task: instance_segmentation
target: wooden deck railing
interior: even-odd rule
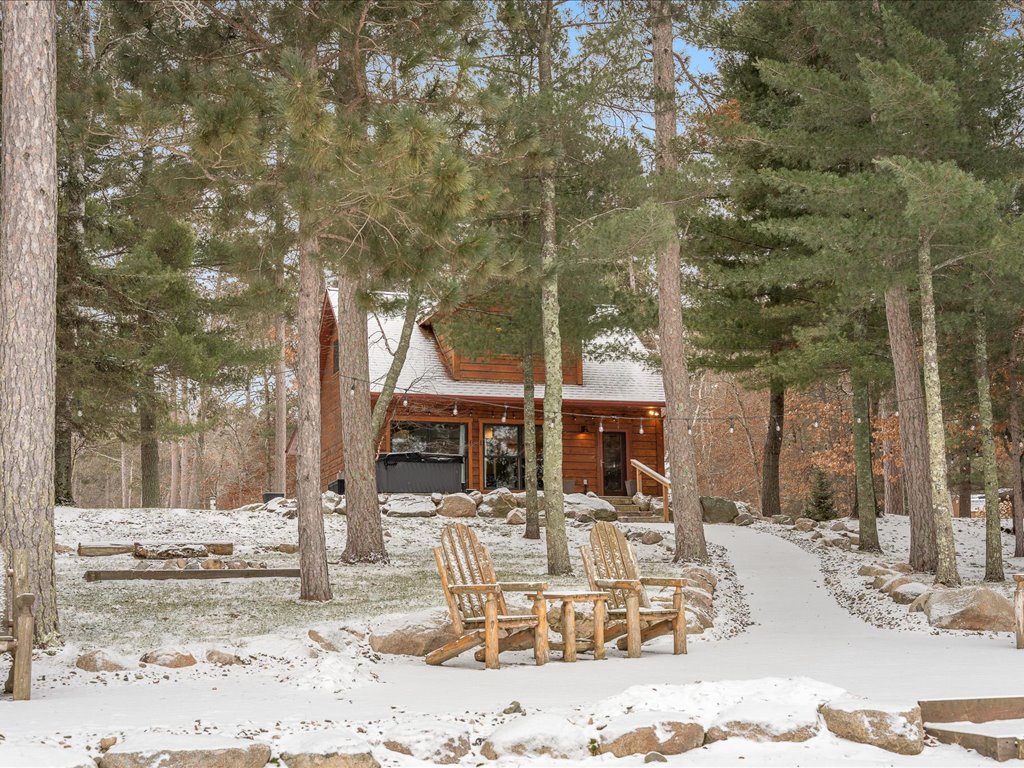
[[[632,459],[631,463],[637,473],[637,489],[638,493],[643,494],[643,477],[647,476],[661,486],[663,505],[664,522],[670,522],[669,491],[671,484],[671,480],[636,459]]]

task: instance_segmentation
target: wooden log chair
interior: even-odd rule
[[[635,658],[641,656],[641,645],[651,639],[667,634],[673,635],[673,654],[686,654],[687,648],[685,605],[683,588],[689,582],[682,578],[653,578],[640,576],[638,562],[632,547],[621,531],[610,522],[596,522],[591,531],[589,547],[581,547],[582,558],[591,589],[607,591],[610,595],[604,636],[606,640],[619,638],[618,647],[627,650],[628,657]],[[674,588],[671,606],[652,606],[646,587]]]
[[[20,549],[13,552],[11,567],[4,569],[4,611],[0,625],[0,656],[8,652],[12,657],[10,672],[4,687],[4,693],[13,693],[14,700],[26,700],[30,699],[32,642],[34,627],[33,607],[36,597],[30,592],[28,573],[28,551]]]
[[[549,653],[547,607],[544,591],[549,587],[546,583],[522,583],[498,582],[492,561],[486,548],[480,544],[473,530],[462,523],[445,525],[441,535],[441,546],[433,550],[444,594],[454,629],[461,637],[427,654],[426,663],[436,666],[480,644],[485,647],[475,655],[478,660],[483,660],[487,669],[499,669],[499,652],[507,650],[520,650],[533,646],[536,665],[544,665],[548,660]],[[510,614],[505,599],[505,592],[532,593],[533,609],[530,614]]]

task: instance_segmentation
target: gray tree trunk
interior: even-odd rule
[[[900,439],[906,506],[910,519],[911,529],[909,563],[917,571],[933,572],[936,567],[935,525],[932,513],[929,466],[928,430],[916,341],[912,323],[909,298],[904,287],[896,286],[885,290],[885,304],[889,341],[894,367],[895,385],[897,397],[896,408],[899,418]]]
[[[130,484],[129,471],[129,458],[127,445],[124,441],[120,441],[120,474],[121,496],[121,506],[126,509],[131,506]]]
[[[340,270],[338,277],[338,308],[339,338],[344,341],[339,345],[340,406],[347,522],[346,546],[341,559],[345,562],[388,562],[377,492],[375,467],[376,441],[372,426],[369,384],[367,323],[366,311],[359,303],[359,281]]]
[[[901,473],[896,460],[895,445],[887,436],[882,442],[883,498],[883,508],[885,514],[904,515],[905,511]],[[892,416],[895,410],[894,396],[890,389],[879,399],[879,418],[886,419]]]
[[[540,539],[540,530],[538,492],[536,432],[534,359],[532,338],[527,337],[522,358],[523,374],[523,419],[525,479],[524,484],[526,499],[526,525],[524,539]]]
[[[141,506],[145,508],[159,507],[161,503],[160,482],[160,453],[157,432],[157,417],[155,408],[156,392],[153,372],[146,372],[143,377],[143,389],[138,406],[140,441]]]
[[[280,314],[275,319],[275,335],[278,348],[275,364],[274,377],[274,452],[272,492],[286,494],[287,490],[287,355],[286,324],[284,314]],[[279,288],[283,288],[284,278],[284,256],[282,260],[275,278]]]
[[[986,505],[986,535],[985,580],[1002,582],[1005,578],[1003,565],[999,501],[999,487],[995,439],[993,429],[993,412],[990,385],[987,344],[987,323],[984,309],[980,299],[975,306],[975,359],[979,412],[979,423]]]
[[[0,184],[0,420],[0,546],[9,565],[14,548],[29,551],[29,581],[35,600],[35,639],[44,645],[59,639],[59,629],[54,558],[54,468],[56,332],[56,218],[57,214],[55,38],[56,4],[21,0],[7,3],[3,7],[2,98],[2,180]]]
[[[853,381],[854,451],[856,474],[857,503],[856,507],[859,523],[859,550],[865,552],[881,552],[876,519],[877,511],[872,466],[871,443],[870,400],[868,383],[855,376]]]
[[[937,343],[937,335],[930,254],[930,239],[923,234],[919,239],[918,256],[918,274],[921,306],[924,384],[928,435],[931,490],[931,505],[935,528],[936,550],[936,582],[949,586],[960,585],[955,555],[955,544],[952,527],[952,505],[949,491],[946,460],[946,451]]]
[[[1024,325],[1020,325],[1011,338],[1010,359],[1008,368],[1009,384],[1009,415],[1011,444],[1009,453],[1012,458],[1013,476],[1013,518],[1015,542],[1014,557],[1024,557],[1024,469],[1021,464],[1024,459],[1024,429],[1022,429],[1020,384],[1017,369],[1021,359],[1020,352],[1021,339],[1024,334]]]
[[[378,446],[382,440],[390,406],[398,379],[406,360],[413,332],[416,326],[420,303],[420,295],[417,289],[410,287],[407,296],[403,325],[395,352],[379,396],[373,408],[371,429],[374,436],[374,447]]]
[[[299,285],[296,311],[298,351],[296,375],[299,405],[296,448],[296,496],[298,503],[298,536],[300,575],[300,601],[329,601],[332,597],[328,569],[320,487],[321,459],[320,358],[320,324],[323,293],[323,276],[319,256],[319,244],[315,235],[304,231],[300,222],[299,249]]]
[[[780,483],[780,459],[783,435],[785,411],[785,387],[779,383],[773,382],[770,389],[770,402],[769,417],[762,462],[761,503],[761,512],[765,517],[781,514]]]
[[[173,509],[181,507],[181,490],[180,481],[181,457],[180,440],[176,434],[170,445],[170,480],[168,500],[168,507]],[[176,378],[172,378],[171,391],[174,419],[178,422],[178,383]]]
[[[671,469],[671,500],[675,538],[674,561],[705,561],[708,557],[698,490],[695,454],[688,428],[692,414],[686,344],[682,316],[680,243],[678,235],[674,234],[658,253],[659,350],[661,355],[666,404],[664,426],[666,455]],[[651,0],[650,8],[654,86],[655,132],[655,168],[658,175],[668,176],[676,171],[676,163],[672,145],[676,137],[676,96],[674,42],[670,0]],[[667,206],[669,214],[674,218],[674,212]]]
[[[548,573],[554,575],[571,573],[571,568],[565,524],[562,482],[562,408],[563,352],[559,321],[560,312],[557,262],[555,188],[553,161],[549,161],[542,173],[541,186],[541,310],[543,334],[543,352],[545,376],[544,399],[543,450],[544,496]],[[552,97],[552,54],[551,50],[554,9],[552,0],[544,0],[538,57],[539,89],[542,96]]]

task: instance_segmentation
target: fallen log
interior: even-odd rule
[[[77,550],[78,555],[84,557],[97,557],[127,554],[132,554],[137,546],[147,549],[168,546],[172,543],[156,543],[142,544],[134,541],[133,543],[79,543]],[[210,542],[202,544],[211,555],[224,556],[233,555],[234,545],[230,542]]]
[[[260,578],[264,577],[299,578],[300,572],[299,568],[253,568],[249,569],[164,569],[146,570],[124,569],[102,570],[87,570],[83,578],[88,582],[130,580],[187,580],[210,579]]]

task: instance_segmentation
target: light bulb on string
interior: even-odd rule
[[[408,401],[407,397],[403,397],[402,404],[403,409],[408,407]]]
[[[642,435],[644,434],[644,429],[643,422],[641,421],[638,432]]]
[[[349,396],[354,396],[355,394],[355,385],[356,384],[352,383],[349,389]]]
[[[507,422],[507,413],[508,409],[506,405],[503,413],[501,417],[501,423],[504,423],[503,424]]]
[[[687,433],[692,436],[693,433],[692,428],[692,422],[687,421]]]
[[[813,427],[816,429],[819,428],[819,420],[816,418],[813,423]]]
[[[729,428],[728,430],[730,434],[733,434],[735,430],[734,426],[733,419],[730,418],[729,423]]]
[[[599,425],[598,429],[599,433],[603,433],[604,432],[603,419],[599,420]]]
[[[458,415],[458,407],[456,402],[453,406],[452,413],[453,417]]]
[[[896,410],[895,410],[893,415],[898,418],[900,414],[898,409]]]

